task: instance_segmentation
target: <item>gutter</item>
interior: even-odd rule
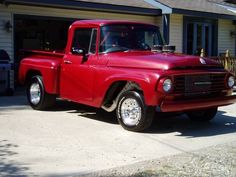
[[[236,20],[236,8],[232,7],[230,7],[222,5],[215,3],[217,5],[233,13],[235,13],[235,15],[225,14],[220,14],[211,12],[197,11],[185,9],[183,9],[172,7],[160,2],[157,0],[143,0],[146,2],[152,5],[157,8],[161,9],[162,10],[162,14],[180,14],[193,16],[197,16],[207,18],[224,19]]]
[[[193,16],[208,18],[221,19],[225,19],[236,20],[236,15],[233,15],[221,14],[209,12],[197,11],[182,9],[173,8],[173,11],[172,12],[177,14],[181,14]]]
[[[236,16],[236,8],[235,7],[225,6],[227,5],[215,4],[217,5],[228,10],[229,11],[235,13]]]

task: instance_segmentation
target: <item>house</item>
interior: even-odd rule
[[[67,38],[67,29],[72,22],[77,19],[107,19],[130,20],[154,24],[159,26],[162,33],[167,42],[171,45],[175,45],[177,52],[183,52],[189,54],[199,54],[200,49],[204,48],[207,55],[220,55],[228,48],[233,56],[236,51],[236,5],[235,0],[131,0],[129,1],[121,0],[53,0],[49,1],[45,0],[0,0],[0,49],[6,50],[14,63],[19,64],[20,60],[18,53],[19,49],[41,49],[45,50],[52,49],[63,49]],[[14,84],[13,74],[12,70],[12,88]],[[15,71],[16,76],[18,71]]]
[[[202,48],[205,49],[206,55],[211,56],[215,56],[220,55],[228,49],[232,55],[236,54],[236,0],[158,0],[154,1],[148,0],[144,0],[162,10],[162,17],[166,20],[163,20],[164,32],[163,30],[166,40],[172,45],[176,45],[178,53],[179,52],[195,55],[195,54],[199,55]]]

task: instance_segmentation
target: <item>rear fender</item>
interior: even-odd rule
[[[41,73],[42,73],[43,82],[44,82],[46,92],[52,94],[59,94],[59,74],[60,76],[59,71],[60,73],[59,67],[53,67],[49,68],[44,68]]]
[[[52,94],[58,94],[59,92],[59,80],[60,70],[60,66],[59,62],[51,61],[47,60],[49,61],[44,60],[43,65],[42,63],[30,62],[30,60],[24,59],[21,63],[19,73],[19,80],[21,84],[27,84],[28,79],[33,77],[35,75],[39,74],[42,76],[46,92]]]

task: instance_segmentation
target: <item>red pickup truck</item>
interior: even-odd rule
[[[151,125],[155,111],[160,112],[179,112],[186,113],[190,119],[198,121],[209,121],[216,115],[218,106],[228,105],[236,102],[236,96],[232,96],[232,88],[235,83],[235,77],[227,71],[218,63],[214,61],[203,57],[179,54],[173,52],[174,46],[165,46],[158,27],[152,25],[134,22],[124,21],[94,20],[75,21],[69,28],[67,45],[64,52],[30,51],[27,55],[21,62],[19,72],[19,79],[21,83],[26,85],[28,101],[33,108],[39,110],[43,110],[53,106],[57,97],[79,103],[103,109],[109,112],[116,111],[117,118],[122,127],[131,131],[141,131],[147,128]]]

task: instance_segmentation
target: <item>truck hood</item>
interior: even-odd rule
[[[129,51],[125,52],[116,52],[107,54],[108,59],[109,58],[108,62],[108,66],[113,67],[122,67],[133,68],[154,69],[159,69],[163,70],[176,69],[206,68],[207,67],[220,68],[223,66],[222,65],[215,61],[211,59],[206,58],[197,56],[193,56],[181,54],[173,53],[159,53],[147,51]]]

